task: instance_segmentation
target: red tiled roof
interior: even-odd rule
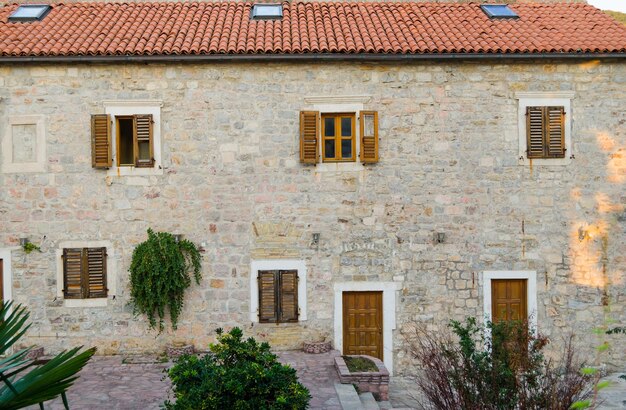
[[[530,53],[626,53],[626,29],[596,8],[582,3],[518,4],[509,6],[520,15],[520,19],[489,19],[477,3],[462,4],[417,2],[412,3],[370,2],[283,2],[284,16],[281,20],[254,21],[250,19],[251,2],[92,3],[53,3],[51,12],[41,21],[26,23],[8,22],[8,16],[17,8],[17,4],[0,7],[0,56],[96,56],[127,55],[143,56],[160,55],[253,54],[300,54],[323,53],[348,54],[474,54],[497,53],[513,54]]]

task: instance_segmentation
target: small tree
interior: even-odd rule
[[[182,356],[174,366],[167,372],[172,382],[176,400],[173,404],[169,400],[165,402],[166,409],[187,410],[234,409],[238,410],[287,409],[297,410],[307,408],[310,397],[309,391],[298,380],[295,369],[277,362],[277,355],[270,352],[269,343],[258,343],[254,338],[242,339],[242,329],[235,328],[225,334],[221,329],[217,330],[217,343],[209,345],[210,353],[202,357],[194,356]]]
[[[488,323],[485,327],[477,325],[475,318],[468,318],[465,324],[453,320],[450,326],[458,341],[454,341],[450,334],[436,336],[419,328],[408,338],[409,353],[418,361],[424,371],[417,377],[417,384],[427,400],[422,405],[426,408],[447,410],[458,409],[543,409],[566,410],[575,402],[589,396],[593,388],[593,379],[581,372],[581,365],[576,362],[571,336],[567,341],[561,361],[557,364],[544,358],[543,351],[549,340],[542,336],[535,336],[524,322],[510,322]]]

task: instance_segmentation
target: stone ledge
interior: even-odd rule
[[[350,355],[350,357],[362,357],[371,360],[378,367],[378,372],[350,372],[342,356],[335,357],[335,367],[339,375],[340,382],[344,384],[355,384],[360,392],[371,392],[378,401],[387,401],[389,389],[389,373],[382,361],[374,357],[363,355]]]
[[[303,345],[303,349],[302,349],[305,353],[314,354],[326,353],[330,351],[332,346],[330,342],[304,342]]]

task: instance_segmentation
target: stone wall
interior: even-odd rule
[[[396,367],[401,372],[409,363],[402,350],[402,330],[417,322],[438,331],[450,320],[482,315],[482,272],[489,270],[536,270],[539,330],[559,341],[562,335],[575,330],[586,354],[605,339],[591,332],[608,319],[625,320],[626,128],[624,121],[626,64],[589,61],[583,62],[492,63],[273,63],[0,65],[0,131],[4,135],[10,116],[45,115],[46,172],[0,174],[0,248],[16,247],[21,236],[41,245],[43,253],[12,251],[13,298],[29,307],[33,323],[28,340],[55,352],[70,345],[97,345],[104,354],[162,350],[167,342],[192,342],[201,350],[214,338],[214,328],[238,326],[282,349],[299,347],[304,340],[333,340],[333,282],[392,281],[401,283],[397,306],[398,329],[394,331]],[[180,233],[205,247],[202,284],[190,288],[178,331],[158,335],[148,330],[144,317],[134,317],[129,303],[128,270],[134,245],[145,240],[147,228]],[[298,163],[298,112],[306,107],[305,96],[369,96],[365,108],[379,111],[381,162],[356,171],[328,172]],[[112,176],[91,167],[90,114],[104,113],[103,100],[161,100],[163,174],[150,176]],[[564,166],[518,165],[517,91],[572,91],[573,160]],[[284,258],[305,260],[308,271],[308,320],[299,324],[250,324],[249,280],[251,259]],[[116,294],[109,297],[107,307],[67,308],[57,294],[56,254],[60,241],[112,241],[117,273]],[[601,359],[615,365],[625,365],[624,350],[614,349]],[[433,232],[445,232],[445,243],[434,244]],[[578,229],[583,227],[590,235],[579,241]],[[319,245],[312,242],[312,233],[320,233]]]

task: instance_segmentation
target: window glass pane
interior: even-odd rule
[[[325,140],[325,158],[335,158],[335,140]]]
[[[324,118],[324,131],[325,129],[324,135],[327,136],[335,136],[335,118],[331,117],[332,118]]]
[[[149,161],[151,159],[150,156],[149,141],[139,141],[138,144],[138,151],[139,149],[138,155],[138,159],[141,160],[145,160]]]
[[[342,158],[351,158],[352,156],[352,140],[350,139],[343,139],[342,141],[341,148],[341,152]]]
[[[364,136],[374,136],[374,115],[370,114],[366,114],[365,116],[364,114]]]
[[[133,120],[129,118],[122,118],[118,120],[119,145],[118,150],[119,165],[134,165],[134,155],[133,151],[134,147],[133,136]]]
[[[344,136],[351,136],[352,134],[352,118],[341,118],[341,135]]]

